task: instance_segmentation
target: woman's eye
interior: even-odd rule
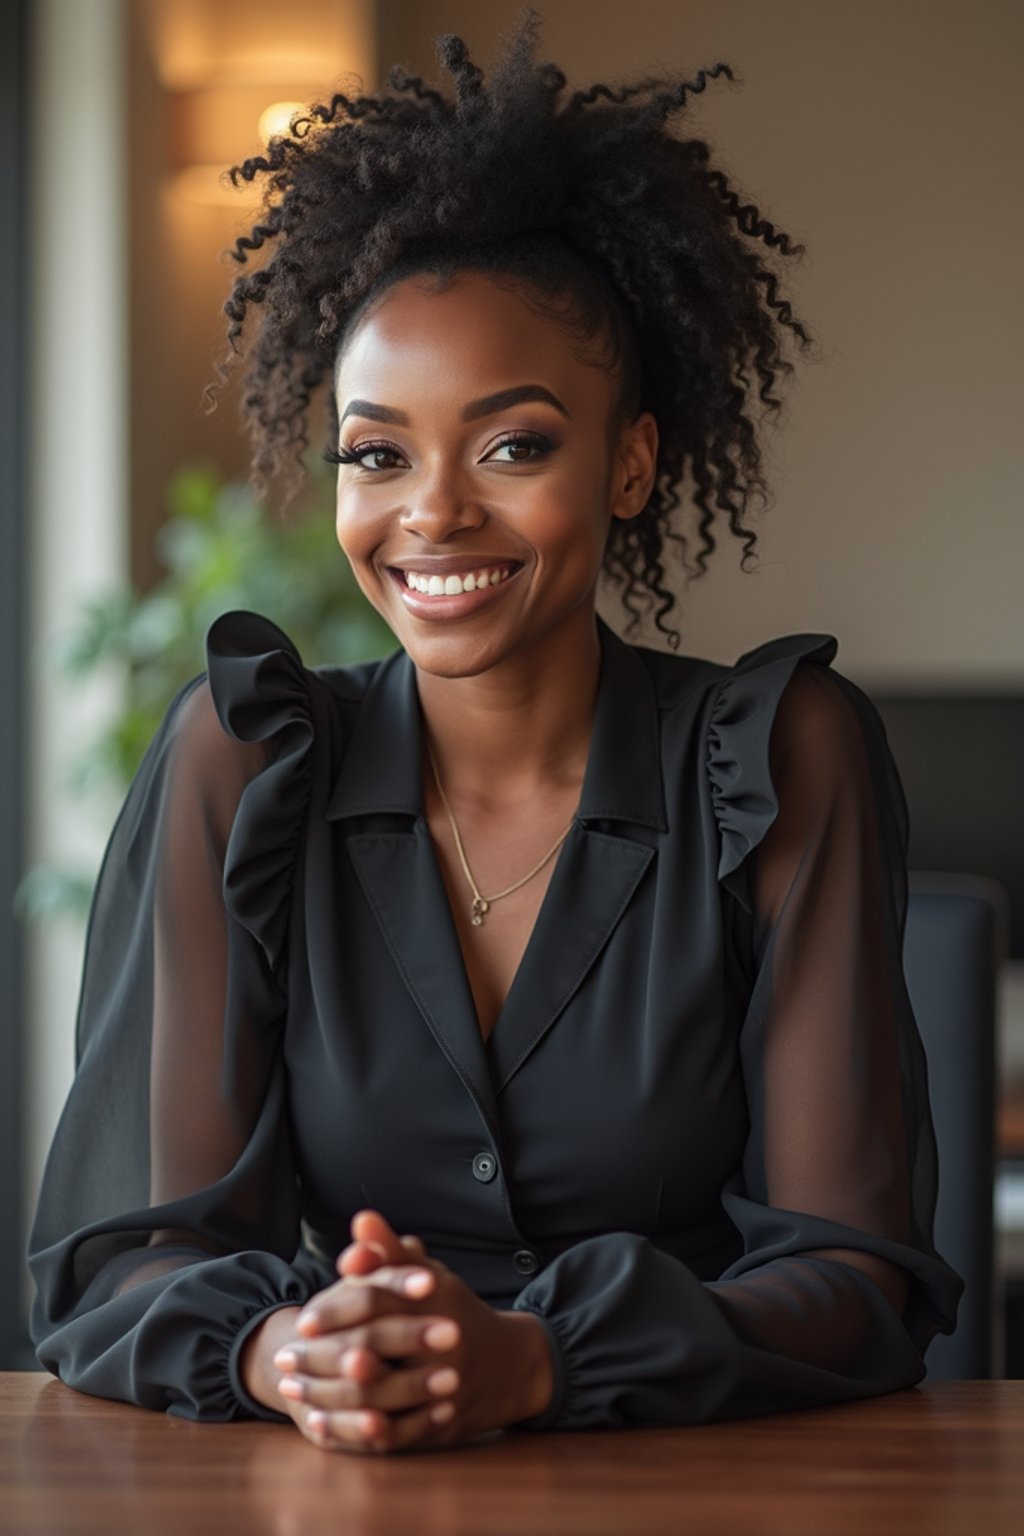
[[[542,456],[553,449],[554,445],[550,439],[538,433],[519,432],[509,435],[496,446],[492,453],[497,453],[507,448],[516,450],[511,457],[500,462],[513,463],[531,462],[531,460]]]
[[[346,462],[357,463],[359,467],[379,470],[393,468],[392,464],[382,464],[378,462],[368,465],[364,461],[368,456],[378,461],[381,457],[397,459],[400,455],[394,447],[383,443],[372,443],[353,450],[346,457]]]

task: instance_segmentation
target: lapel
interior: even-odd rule
[[[667,830],[661,771],[658,706],[652,679],[640,656],[598,619],[602,656],[590,752],[576,817],[558,858],[523,959],[489,1040],[483,1042],[446,893],[423,812],[421,773],[421,720],[414,667],[404,650],[397,652],[378,667],[361,705],[327,808],[328,820],[347,820],[346,843],[363,891],[401,976],[436,1041],[474,1099],[495,1137],[499,1132],[496,1098],[571,1000],[613,932],[655,853],[649,842],[629,836],[632,828]],[[390,818],[369,831],[361,817]]]

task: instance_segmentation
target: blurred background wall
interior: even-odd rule
[[[1022,110],[1016,70],[1024,45],[1024,7],[1010,0],[657,0],[547,0],[543,54],[562,63],[575,86],[665,67],[689,73],[722,57],[735,65],[743,86],[719,82],[694,101],[690,122],[770,217],[807,243],[809,256],[792,277],[796,303],[822,344],[827,359],[803,367],[772,449],[776,503],[763,517],[760,574],[740,573],[737,542],[727,536],[710,574],[687,595],[687,648],[727,659],[778,630],[824,629],[838,634],[842,664],[864,681],[1020,680],[1024,666],[1016,577],[1024,544],[1019,505],[1019,366],[1024,330],[1017,288],[1024,210],[1014,194]],[[132,566],[142,581],[153,575],[152,535],[167,474],[186,453],[210,452],[235,471],[245,462],[230,400],[214,418],[201,415],[200,394],[224,335],[220,306],[233,271],[219,253],[244,223],[235,193],[213,206],[197,200],[210,186],[182,174],[201,158],[222,164],[256,144],[257,110],[244,116],[245,88],[300,100],[355,70],[371,87],[392,61],[435,77],[434,35],[455,30],[483,63],[520,8],[509,0],[382,0],[379,4],[318,0],[285,13],[273,0],[143,0],[126,7],[129,39]]]
[[[821,629],[839,637],[838,668],[866,688],[1021,690],[1024,679],[1022,480],[1019,269],[1024,227],[1017,171],[1024,113],[1018,79],[1024,11],[1014,0],[688,0],[546,0],[540,57],[560,62],[574,87],[664,69],[689,73],[725,58],[743,84],[714,83],[678,124],[707,138],[740,188],[810,251],[791,279],[795,307],[820,340],[825,360],[801,366],[783,425],[768,443],[774,504],[759,522],[759,572],[739,572],[740,543],[723,533],[707,577],[689,590],[681,617],[684,650],[726,661],[774,634]],[[222,305],[236,269],[223,252],[253,218],[244,196],[219,187],[216,171],[259,147],[261,113],[330,92],[374,90],[392,62],[437,79],[433,36],[455,30],[485,67],[521,7],[500,0],[308,0],[289,8],[274,0],[35,0],[29,11],[32,402],[26,525],[31,531],[26,782],[28,858],[77,842],[96,852],[104,834],[81,828],[61,797],[60,771],[96,699],[55,676],[49,647],[75,605],[122,574],[150,587],[160,572],[154,544],[170,474],[199,456],[242,478],[247,462],[231,393],[211,417],[201,399],[224,341]],[[26,949],[25,1222],[70,1076],[82,933],[59,926],[34,935]]]
[[[796,305],[830,356],[803,369],[773,451],[776,504],[764,517],[759,575],[742,574],[728,534],[709,574],[688,593],[684,648],[728,660],[775,632],[823,629],[839,637],[838,665],[863,685],[1018,682],[1024,677],[1020,579],[1024,542],[1021,513],[1020,372],[1024,325],[1018,278],[1024,211],[1017,194],[1023,110],[1017,66],[1024,50],[1024,7],[1010,0],[705,0],[547,1],[544,55],[560,62],[577,85],[667,66],[689,72],[723,58],[736,67],[743,87],[718,82],[693,102],[692,122],[767,216],[807,243],[809,256],[793,278]],[[484,57],[518,8],[505,0],[428,0],[382,6],[381,54],[421,71],[431,68],[430,37],[442,30],[458,31]]]
[[[164,513],[163,494],[170,475],[185,459],[207,457],[244,479],[247,447],[236,427],[238,392],[230,391],[212,416],[205,413],[202,394],[224,349],[223,301],[240,267],[225,253],[237,235],[250,230],[255,214],[251,196],[220,185],[223,169],[262,148],[261,119],[269,107],[274,131],[286,129],[290,111],[337,87],[354,96],[376,88],[376,15],[373,0],[305,0],[292,8],[270,0],[135,0],[122,6],[126,111],[129,122],[129,312],[131,317],[129,457],[132,517],[131,570],[145,586],[158,574],[153,536]]]

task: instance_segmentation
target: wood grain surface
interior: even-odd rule
[[[796,1536],[1019,1536],[1024,1529],[1024,1381],[937,1382],[859,1403],[688,1428],[496,1434],[451,1447],[383,1455],[324,1452],[287,1424],[198,1424],[76,1393],[45,1373],[0,1373],[0,1531],[25,1536],[131,1532],[146,1536],[301,1536],[322,1531],[347,1536],[650,1536],[730,1536],[750,1532]]]

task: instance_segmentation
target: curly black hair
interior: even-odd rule
[[[714,79],[736,77],[722,61],[688,79],[667,75],[574,91],[564,99],[567,77],[557,65],[534,63],[540,13],[528,6],[503,48],[487,86],[460,36],[445,34],[434,40],[438,59],[454,80],[455,101],[395,65],[383,94],[350,98],[340,92],[293,118],[288,133],[272,139],[266,152],[230,169],[234,184],[264,178],[262,216],[230,253],[240,264],[273,241],[270,257],[235,280],[226,303],[228,349],[207,392],[212,406],[237,357],[251,306],[259,306],[258,330],[248,353],[241,412],[253,444],[252,485],[264,496],[268,478],[286,473],[286,500],[302,476],[312,394],[331,375],[351,328],[373,298],[404,275],[433,272],[444,286],[459,269],[478,268],[516,289],[600,359],[618,379],[612,427],[649,409],[659,425],[655,486],[640,517],[612,522],[603,573],[619,589],[631,632],[653,607],[656,627],[677,647],[680,636],[665,620],[676,600],[666,583],[665,540],[675,540],[690,575],[705,573],[717,509],[744,546],[741,569],[752,556],[757,535],[742,521],[752,497],[767,502],[760,443],[749,409],[780,410],[775,381],[794,370],[783,349],[795,337],[806,352],[812,338],[780,292],[779,259],[804,252],[738,194],[701,139],[673,135],[666,122]],[[687,559],[687,540],[674,519],[687,473],[701,540],[695,567]],[[329,391],[328,419],[337,441],[337,407]]]

